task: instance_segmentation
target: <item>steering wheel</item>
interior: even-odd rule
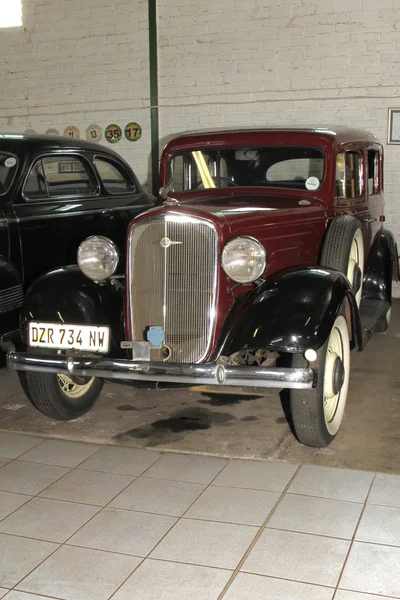
[[[225,181],[228,183],[228,187],[230,186],[235,187],[239,187],[239,185],[227,177],[221,176],[213,176],[212,178],[215,183],[219,181]],[[204,184],[203,183],[202,181],[197,181],[193,189],[197,189]]]

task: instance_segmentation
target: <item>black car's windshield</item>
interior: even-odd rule
[[[194,149],[176,154],[172,157],[170,164],[170,176],[173,186],[171,191],[182,192],[199,189],[238,187],[254,187],[283,188],[314,191],[321,187],[324,174],[324,155],[320,149],[294,146],[285,147],[256,147],[246,148],[242,147],[199,150]]]
[[[9,189],[13,181],[16,170],[17,164],[17,159],[12,155],[8,153],[0,152],[0,195],[6,193]]]

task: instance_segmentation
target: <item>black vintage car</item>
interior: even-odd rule
[[[25,290],[41,275],[54,268],[76,263],[76,253],[81,242],[90,235],[105,236],[120,249],[120,257],[124,256],[125,238],[128,223],[139,213],[151,208],[155,202],[155,198],[145,193],[129,165],[116,153],[102,146],[84,141],[59,136],[6,134],[0,134],[0,337],[4,344],[18,326],[19,311]],[[124,272],[123,260],[118,269]]]

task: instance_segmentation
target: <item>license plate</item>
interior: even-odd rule
[[[60,349],[70,349],[106,353],[109,349],[110,332],[109,327],[103,326],[90,326],[63,324],[33,322],[29,322],[28,333],[28,342],[30,347],[38,347]]]

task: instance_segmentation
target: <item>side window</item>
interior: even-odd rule
[[[30,172],[25,184],[24,193],[25,197],[30,200],[45,198],[48,196],[46,183],[44,175],[42,162],[40,159],[33,167]]]
[[[355,151],[349,151],[338,155],[336,169],[336,190],[338,198],[349,199],[360,198],[362,186],[362,161],[360,153]]]
[[[367,162],[368,168],[367,172],[368,188],[368,194],[371,195],[378,194],[380,190],[379,163],[379,152],[376,150],[368,150],[367,155]]]
[[[27,179],[24,190],[25,197],[29,200],[33,200],[43,198],[92,195],[96,192],[97,186],[95,181],[84,162],[80,157],[68,155],[45,156],[34,164]]]
[[[105,160],[99,158],[95,158],[94,163],[106,191],[111,194],[115,194],[134,191],[134,186],[130,181],[126,173],[125,173],[115,165]]]

